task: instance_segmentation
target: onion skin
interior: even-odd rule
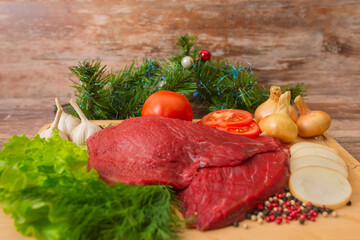
[[[270,95],[269,99],[260,105],[259,105],[254,114],[254,118],[257,123],[258,123],[262,120],[261,119],[271,114],[276,112],[279,99],[281,95],[281,88],[278,86],[272,86],[270,89]],[[289,105],[289,117],[295,122],[296,122],[298,118],[298,114],[296,110],[293,106]]]
[[[326,113],[322,111],[311,111],[307,106],[301,96],[297,96],[295,99],[295,103],[298,108],[300,112],[300,116],[296,122],[299,131],[299,135],[303,137],[314,137],[322,134],[329,128],[331,124],[331,120],[330,116]]]
[[[261,119],[259,124],[260,128],[264,135],[268,135],[277,139],[285,143],[291,142],[296,138],[298,134],[298,130],[296,125],[294,121],[289,117],[289,110],[291,94],[289,90],[280,96],[277,107],[276,112]]]
[[[330,116],[326,113],[321,111],[310,111],[312,112],[308,114],[303,116],[300,116],[296,123],[299,131],[299,135],[303,137],[314,137],[322,134],[329,128],[331,124],[331,120]]]
[[[278,86],[271,86],[270,90],[270,94],[269,99],[260,105],[259,105],[254,114],[255,121],[258,123],[262,120],[261,119],[275,112],[276,112],[277,107],[279,99],[279,98],[281,95],[281,88]]]
[[[262,132],[265,132],[265,135],[268,135],[273,137],[285,143],[291,142],[291,141],[295,140],[298,134],[298,130],[296,125],[289,117],[289,116],[283,113],[274,113],[268,116],[267,116],[260,121],[259,125],[261,129]]]
[[[256,122],[258,123],[265,117],[275,112],[277,107],[277,103],[269,100],[267,100],[267,101],[261,104],[256,110],[254,116]]]
[[[296,124],[296,122],[298,118],[298,114],[295,108],[291,105],[289,105],[289,116]]]

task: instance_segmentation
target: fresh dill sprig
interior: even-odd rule
[[[16,227],[21,232],[27,236],[31,235],[39,240],[107,240],[111,239],[118,240],[128,239],[133,240],[164,240],[177,239],[184,223],[176,214],[179,204],[174,191],[171,187],[164,185],[151,185],[143,186],[137,185],[115,184],[110,186],[100,179],[95,170],[87,171],[88,153],[84,147],[60,138],[55,131],[53,137],[47,140],[36,136],[32,139],[22,136],[14,136],[4,144],[4,148],[0,153],[0,203],[5,213],[11,213]]]

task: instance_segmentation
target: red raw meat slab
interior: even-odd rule
[[[259,203],[263,202],[270,196],[282,191],[287,186],[289,174],[288,167],[288,156],[285,152],[281,151],[258,154],[237,166],[227,167],[204,168],[199,170],[197,175],[193,179],[188,188],[179,192],[178,196],[182,204],[183,213],[186,218],[194,217],[195,221],[194,226],[201,230],[220,228],[231,224],[235,221],[239,221],[245,218],[247,212],[253,211]]]
[[[211,167],[234,166],[259,153],[279,150],[279,142],[270,137],[258,138],[262,140],[252,139],[218,130],[213,128],[187,121],[154,116],[141,117],[128,119],[116,126],[105,129],[92,135],[86,142],[90,156],[88,168],[97,170],[101,178],[110,183],[115,182],[130,184],[168,184],[177,189],[182,189],[188,186],[199,168]]]

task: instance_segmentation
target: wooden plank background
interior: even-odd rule
[[[20,1],[0,1],[0,142],[4,141],[14,134],[35,134],[39,128],[53,118],[53,96],[59,96],[64,103],[73,93],[69,67],[84,59],[99,59],[111,69],[116,71],[128,64],[135,58],[140,60],[145,57],[161,59],[177,52],[176,40],[179,35],[189,33],[197,35],[202,45],[212,53],[214,59],[227,59],[233,62],[242,62],[248,64],[258,73],[259,81],[265,84],[277,84],[284,85],[289,83],[304,82],[308,89],[308,101],[311,108],[327,111],[334,120],[330,132],[355,158],[360,159],[360,110],[360,0],[339,0],[246,1],[226,0],[204,1],[121,1],[109,0],[107,1]]]

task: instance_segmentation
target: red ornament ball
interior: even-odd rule
[[[210,59],[211,58],[211,54],[210,52],[206,50],[202,50],[200,53],[201,60],[206,61]]]

